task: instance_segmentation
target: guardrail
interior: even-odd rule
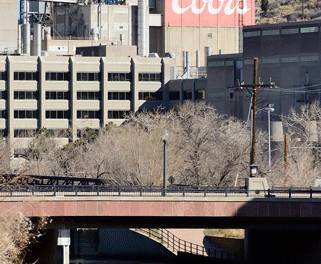
[[[144,235],[160,243],[171,252],[176,255],[180,252],[201,256],[206,256],[222,260],[233,260],[238,259],[233,255],[224,250],[216,248],[205,248],[204,246],[200,245],[181,239],[168,230],[166,229],[137,228],[134,229],[134,231]]]
[[[23,185],[13,186],[8,185],[6,186],[0,186],[0,196],[41,196],[39,195],[50,196],[62,195],[69,196],[82,196],[84,195],[99,196],[157,196],[155,197],[163,196],[164,190],[162,187],[156,186],[117,186],[95,185]],[[243,188],[216,188],[210,187],[174,186],[166,189],[167,196],[190,196],[194,195],[203,196],[213,195],[228,196],[233,194],[246,195],[246,190]]]
[[[8,185],[4,186],[0,186],[0,197],[27,196],[99,196],[130,196],[159,197],[164,195],[164,188],[157,186],[118,186],[96,185],[17,185]],[[213,197],[217,196],[224,197],[250,197],[267,198],[271,199],[276,198],[304,198],[308,199],[317,198],[321,199],[321,188],[276,188],[265,190],[253,190],[249,191],[245,188],[223,187],[204,187],[182,186],[169,186],[166,190],[166,195],[170,197],[174,196],[179,197],[191,196],[206,197]]]

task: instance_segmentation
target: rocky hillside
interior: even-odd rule
[[[290,22],[306,20],[321,19],[321,0],[256,0],[256,5],[257,9],[256,18],[258,24],[271,23]]]

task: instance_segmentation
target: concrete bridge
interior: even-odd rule
[[[282,192],[276,197],[267,192],[251,195],[243,193],[224,193],[219,194],[187,193],[183,196],[172,193],[165,197],[149,194],[132,193],[109,195],[103,195],[95,192],[73,193],[55,192],[54,194],[18,193],[0,193],[0,210],[2,215],[9,215],[19,212],[28,217],[50,217],[52,221],[49,228],[68,230],[60,233],[63,241],[62,245],[67,253],[70,242],[68,229],[84,227],[125,227],[132,228],[136,227],[181,228],[243,228],[247,230],[246,247],[246,253],[249,263],[288,263],[287,258],[292,259],[292,263],[320,263],[321,235],[321,200],[318,193],[290,191],[286,193]],[[283,262],[277,262],[279,258]]]
[[[81,196],[60,196],[48,197],[42,196],[20,197],[4,197],[0,198],[0,208],[2,215],[20,212],[26,216],[31,217],[62,217],[66,218],[79,217],[120,217],[143,218],[149,217],[154,218],[224,218],[251,219],[255,218],[260,219],[303,219],[307,221],[321,219],[321,199],[317,198],[274,198],[252,197],[184,197],[151,197],[123,196],[107,197],[91,195],[87,195]],[[244,226],[246,222],[240,222],[239,226]],[[199,222],[194,225],[202,225]],[[190,225],[187,221],[186,225]]]

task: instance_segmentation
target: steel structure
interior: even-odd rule
[[[13,182],[21,186],[21,185],[40,186],[67,186],[67,185],[71,186],[75,186],[79,185],[84,186],[89,186],[93,185],[97,186],[104,185],[105,181],[100,179],[94,178],[77,177],[59,176],[55,176],[27,175],[5,174],[7,175],[2,175],[0,176],[3,180],[3,182],[8,183]]]

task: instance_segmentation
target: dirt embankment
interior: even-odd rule
[[[256,0],[256,20],[257,24],[273,23],[290,22],[300,21],[304,20],[308,20],[321,19],[321,0]]]

